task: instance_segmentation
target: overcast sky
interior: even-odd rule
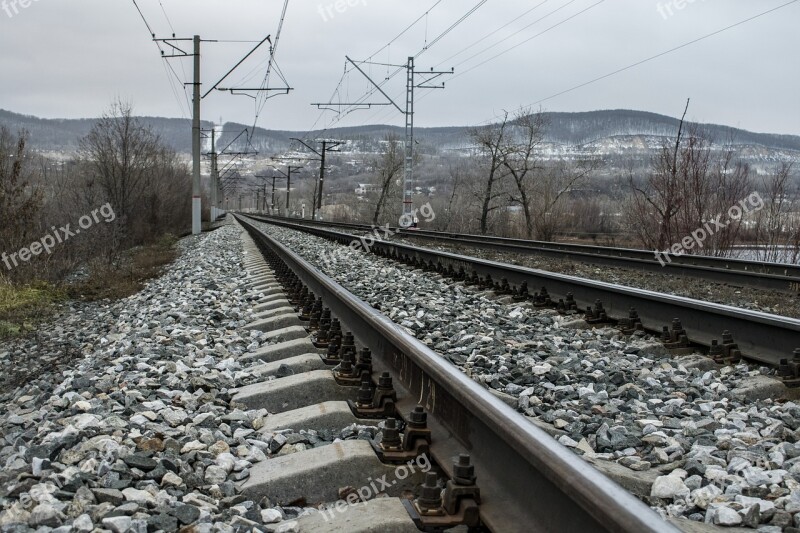
[[[786,0],[487,0],[475,13],[417,58],[417,69],[456,69],[444,90],[417,91],[416,124],[426,126],[465,125],[485,122],[504,110],[537,103],[550,112],[625,108],[680,116],[687,97],[693,98],[688,117],[697,121],[731,125],[754,131],[800,134],[799,2],[642,65],[554,98],[548,97],[784,4]],[[15,0],[0,0],[0,108],[50,118],[97,117],[116,96],[133,102],[137,114],[175,117],[188,116],[186,96],[175,99],[160,56],[131,0]],[[321,113],[309,104],[329,101],[345,68],[345,55],[364,61],[419,17],[423,19],[372,59],[377,62],[404,63],[479,2],[473,0],[317,0],[290,0],[276,59],[294,92],[268,100],[258,124],[263,127],[304,131],[330,125],[345,126],[378,123],[403,125],[403,117],[394,107],[357,111],[341,118],[331,112]],[[258,40],[276,32],[283,0],[137,0],[146,18],[159,37],[172,33],[162,6],[180,38],[199,34],[203,39]],[[202,82],[207,89],[254,45],[246,43],[203,43]],[[255,106],[250,98],[218,92],[203,100],[203,119],[253,123]],[[259,52],[230,77],[228,84],[260,85],[267,49]],[[370,84],[354,70],[343,79],[338,101],[354,101],[364,93]],[[400,74],[387,83],[386,90],[403,107],[405,77]],[[191,78],[191,60],[171,60],[183,83]],[[386,77],[388,66],[363,66],[377,82]],[[469,71],[474,66],[518,44],[516,48]],[[385,101],[378,93],[370,101]],[[270,85],[281,86],[277,76]]]

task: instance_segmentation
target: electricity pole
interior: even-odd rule
[[[418,88],[441,89],[445,87],[444,82],[440,85],[427,85],[432,81],[440,76],[454,74],[454,69],[447,71],[434,71],[431,67],[430,71],[415,71],[414,56],[409,56],[406,65],[387,65],[406,69],[406,101],[405,110],[400,107],[356,62],[346,56],[346,60],[352,64],[388,101],[383,103],[338,103],[334,102],[322,103],[311,103],[321,109],[328,109],[332,106],[346,107],[361,106],[368,108],[374,105],[393,105],[399,112],[405,116],[405,153],[403,187],[403,215],[399,223],[404,226],[410,226],[414,224],[413,213],[413,174],[414,112],[414,90]],[[419,84],[414,80],[417,74],[424,78]],[[369,64],[365,60],[362,64]]]
[[[201,155],[201,100],[210,94],[213,90],[227,91],[234,95],[236,91],[245,92],[260,92],[279,91],[287,94],[292,89],[288,87],[284,88],[220,88],[220,84],[249,57],[266,42],[272,44],[269,35],[262,40],[251,50],[207,92],[201,97],[200,90],[201,85],[200,68],[201,64],[200,57],[201,39],[198,34],[191,38],[178,38],[174,37],[160,39],[151,33],[154,41],[163,43],[172,50],[168,55],[161,51],[163,59],[193,57],[193,97],[192,128],[193,176],[192,189],[192,233],[196,235],[201,233],[202,229],[201,213],[202,214],[200,159]],[[193,53],[189,53],[181,48],[177,42],[193,41]],[[215,40],[205,40],[205,42],[219,42]],[[270,66],[272,61],[272,49],[270,55]],[[212,209],[212,222],[215,210]],[[212,184],[212,197],[216,195],[213,191]]]
[[[210,217],[212,223],[216,221],[218,217],[218,182],[219,178],[218,173],[218,161],[215,146],[215,128],[212,124],[211,139],[211,177],[210,182]]]
[[[286,201],[286,208],[287,216],[289,216],[290,199],[291,181],[291,175],[293,170],[299,170],[304,167],[292,167],[291,165],[287,167],[287,178]]]
[[[192,137],[193,159],[192,226],[192,231],[193,235],[197,235],[201,233],[202,229],[201,218],[201,177],[200,162],[201,152],[200,89],[200,37],[196,34],[193,38],[194,48],[194,69],[193,92],[193,120]]]
[[[272,176],[272,193],[271,197],[270,214],[275,215],[275,188],[276,190],[275,183],[276,179],[280,179],[279,178],[278,176]]]
[[[162,50],[162,55],[165,59],[193,57],[194,72],[193,77],[193,105],[192,128],[192,152],[193,156],[192,189],[192,231],[194,235],[200,234],[202,229],[201,220],[201,189],[200,166],[201,133],[200,112],[200,36],[196,35],[192,38],[178,38],[156,39],[154,34],[152,39],[157,42],[163,42],[172,49],[172,54],[166,55]],[[193,41],[193,53],[189,53],[180,48],[175,42]]]
[[[316,198],[312,198],[312,220],[316,220],[316,214],[318,210],[321,212],[326,165],[326,153],[338,151],[336,148],[345,143],[345,141],[327,140],[315,141],[322,144],[322,148],[321,152],[300,139],[296,138],[291,139],[302,144],[318,156],[321,163],[320,170],[319,181],[316,188]]]
[[[268,206],[269,208],[269,214],[274,215],[275,213],[275,193],[276,187],[275,183],[277,179],[285,179],[285,177],[273,175],[272,176],[260,175],[256,174],[255,178],[262,180],[264,184],[263,187],[263,208],[266,213]],[[271,201],[268,205],[267,200],[267,181],[271,179],[272,181],[272,186]]]
[[[280,173],[287,179],[286,200],[286,214],[287,218],[290,215],[289,210],[290,199],[291,179],[292,172],[305,168],[302,166],[295,166],[289,165],[287,168],[287,172],[284,172],[279,168],[273,165],[271,166]]]

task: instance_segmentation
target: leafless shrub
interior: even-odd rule
[[[37,232],[39,228],[38,217],[43,201],[42,189],[33,183],[33,171],[30,154],[26,148],[27,134],[23,131],[15,137],[4,127],[0,127],[0,251],[14,253],[38,236]],[[5,272],[9,278],[18,279],[28,274],[28,268],[23,267]]]

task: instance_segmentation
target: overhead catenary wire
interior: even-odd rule
[[[369,61],[376,56],[389,47],[404,35],[422,20],[435,8],[443,1],[438,0],[421,15],[412,22],[386,44],[367,57],[365,61]],[[328,101],[333,101],[340,89],[347,76],[354,68],[348,68],[347,62],[345,61],[344,71],[337,85]],[[325,110],[321,110],[317,118],[304,136],[306,136],[312,131],[324,116]],[[387,69],[387,75],[385,81],[387,81],[392,77],[398,73],[389,74]],[[327,126],[322,132],[326,131],[330,126]],[[375,91],[372,91],[368,94],[371,94]]]
[[[288,8],[289,0],[285,0],[284,3],[274,41],[271,46],[268,63],[263,81],[260,87],[262,90],[267,88],[269,83],[272,68],[275,63],[275,58],[277,53],[283,26]],[[259,103],[259,95],[256,94],[254,119],[252,128],[247,139],[249,144],[252,146],[252,138],[256,131],[259,118],[269,97],[269,93],[263,95],[263,100]]]
[[[422,49],[414,56],[418,57],[442,39],[467,19],[489,0],[480,0],[480,1],[449,27],[438,35],[438,36],[429,43],[426,42]]]
[[[379,90],[397,74],[406,70],[407,66],[400,66],[381,82],[375,85],[350,106],[340,111],[338,115],[325,127],[325,131],[337,123],[343,118],[364,105],[364,102]],[[467,19],[489,0],[480,0],[474,6],[442,32],[434,39],[415,54],[413,56],[418,57],[428,50]],[[374,55],[358,64],[362,64],[370,60]]]
[[[175,29],[169,17],[163,4],[162,0],[158,0],[160,5],[161,11],[170,29],[173,36],[176,34]],[[187,101],[187,106],[189,111],[189,115],[191,115],[191,101],[189,98],[188,93],[186,89],[186,85],[181,82],[183,91]],[[190,79],[186,72],[185,65],[181,61],[180,66],[183,75],[183,79]],[[170,64],[170,68],[174,73],[174,68]],[[175,73],[175,74],[177,78],[177,73]]]
[[[521,111],[595,83],[632,69],[692,45],[703,41],[727,31],[753,21],[787,7],[796,3],[800,0],[791,0],[782,4],[756,14],[724,27],[643,59],[622,67],[603,75],[594,78],[535,101],[531,103],[519,106],[517,112]],[[496,115],[479,123],[479,125],[485,125],[496,121],[502,117],[500,115]],[[430,92],[424,94],[421,98],[425,98]]]
[[[542,0],[540,3],[527,10],[521,14],[513,18],[501,26],[493,30],[471,44],[463,48],[454,54],[443,60],[438,64],[433,67],[438,68],[445,64],[449,64],[450,61],[468,50],[472,48],[516,22],[522,19],[551,0]]]
[[[552,25],[538,33],[495,55],[454,75],[450,80],[450,82],[493,60],[530,41],[541,36],[579,16],[603,3],[606,0],[599,0],[599,1],[585,8]],[[569,1],[516,31],[500,40],[456,64],[455,68],[495,47],[545,19],[569,6],[578,0],[569,0]],[[428,90],[421,95],[417,100],[420,101],[430,94],[433,90]],[[504,27],[509,25],[507,24],[491,33],[495,33]],[[371,118],[375,119],[380,116],[380,112]],[[530,13],[530,9],[523,14]],[[485,37],[478,40],[480,41],[485,40]]]
[[[162,61],[167,64],[164,68],[167,79],[183,118],[188,118],[191,114],[191,104],[189,100],[185,85],[183,81],[168,61]],[[155,34],[136,0],[132,0],[135,7],[148,31],[149,34],[152,38]],[[182,102],[175,87],[172,79],[168,73],[171,71],[178,83],[187,101],[187,108],[184,109]],[[156,40],[155,44],[161,55],[163,56],[165,52],[159,43]]]
[[[165,9],[162,0],[159,0],[159,4],[161,8],[161,10],[170,28],[173,35],[175,34],[175,30]]]
[[[682,44],[662,52],[646,58],[601,76],[536,101],[526,107],[537,105],[546,101],[581,88],[626,71],[664,56],[715,36],[719,34],[747,23],[796,3],[800,0],[790,0],[790,1],[730,25]]]
[[[586,7],[555,24],[528,38],[496,54],[495,55],[476,64],[454,76],[451,80],[462,76],[489,62],[494,60],[507,53],[541,36],[579,16],[604,3],[606,0],[598,0],[597,2]],[[561,7],[565,7],[576,0],[572,0]],[[458,64],[462,64],[475,56],[473,56]]]

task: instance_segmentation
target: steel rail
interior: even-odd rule
[[[598,281],[418,247],[392,241],[375,240],[370,246],[372,252],[380,251],[390,257],[417,260],[453,268],[457,272],[462,267],[468,275],[474,271],[482,277],[488,274],[496,281],[506,278],[511,285],[520,286],[524,281],[532,291],[545,286],[553,299],[564,298],[570,292],[583,310],[598,300],[602,302],[609,316],[618,319],[627,318],[631,307],[636,309],[645,328],[658,334],[664,326],[671,326],[673,319],[679,318],[691,342],[708,347],[726,331],[731,331],[743,355],[750,359],[773,366],[783,359],[792,359],[794,349],[800,347],[800,320],[766,313]],[[327,229],[274,220],[267,223],[302,231],[344,244],[359,240],[359,236]]]
[[[359,343],[371,348],[375,368],[391,372],[400,400],[401,413],[410,405],[422,404],[429,413],[429,425],[433,431],[432,456],[446,471],[456,453],[465,452],[471,454],[481,492],[480,514],[483,521],[493,531],[550,531],[677,532],[676,528],[664,521],[642,502],[568,450],[389,319],[349,292],[299,256],[254,226],[243,217],[236,216],[262,250],[268,249],[282,260],[355,336]]]
[[[795,294],[800,293],[800,265],[694,255],[669,255],[669,262],[665,258],[663,266],[652,251],[624,248],[547,242],[479,235],[416,229],[412,230],[390,227],[394,234],[409,238],[443,242],[505,252],[569,259],[581,262],[655,272],[686,277],[692,277],[737,286],[748,286]],[[335,227],[368,232],[373,231],[373,226],[363,224],[313,221],[261,215],[253,218],[267,220],[276,220],[325,227]]]

